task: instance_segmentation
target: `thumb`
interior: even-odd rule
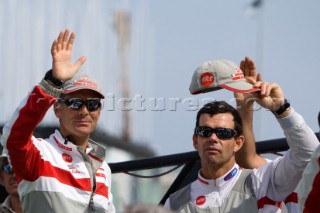
[[[259,72],[257,75],[257,81],[262,81],[262,74]]]
[[[81,69],[80,68],[85,62],[87,58],[85,56],[81,56],[83,57],[80,57],[77,61],[75,65],[76,69],[77,70]]]

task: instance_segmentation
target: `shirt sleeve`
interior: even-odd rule
[[[30,168],[31,165],[36,166],[32,163],[37,161],[34,159],[40,156],[37,149],[33,146],[33,133],[35,128],[41,121],[50,107],[51,107],[55,100],[55,97],[50,94],[39,84],[35,86],[31,92],[22,101],[14,112],[9,121],[5,125],[3,129],[3,133],[1,138],[1,142],[2,146],[6,148],[8,152],[8,158],[10,162],[15,169],[18,176],[26,178],[27,173],[27,168]]]
[[[313,151],[319,144],[318,140],[311,128],[307,125],[302,117],[292,109],[287,117],[278,120],[280,125],[284,132],[288,144],[290,148],[285,154],[285,155],[254,170],[253,177],[253,183],[256,187],[258,199],[265,196],[276,201],[282,200],[292,192],[293,192],[301,178],[303,172],[311,157]]]
[[[298,193],[298,198],[299,206],[302,213],[304,209],[307,212],[317,212],[319,211],[318,202],[319,204],[320,192],[320,172],[319,168],[320,160],[320,146],[318,146],[316,150],[314,152],[311,159],[303,173],[303,175],[301,180],[298,185],[297,189]]]

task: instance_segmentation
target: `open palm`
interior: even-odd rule
[[[66,81],[72,78],[78,71],[84,62],[85,62],[86,58],[85,56],[80,57],[77,61],[76,63],[72,63],[72,53],[73,43],[75,38],[75,34],[76,33],[72,32],[69,38],[70,33],[68,28],[64,32],[60,32],[60,33],[57,39],[53,42],[51,50],[52,57],[53,61],[52,68],[54,77],[62,81]]]

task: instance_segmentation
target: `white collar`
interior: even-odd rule
[[[224,186],[226,184],[234,180],[234,177],[238,174],[240,169],[239,165],[236,164],[227,172],[223,176],[216,179],[205,179],[205,178],[201,176],[200,171],[198,173],[198,180],[201,184],[209,186],[219,187],[220,188]]]
[[[66,143],[64,138],[62,136],[60,132],[61,131],[55,130],[55,133],[53,135],[53,139],[57,144],[59,147],[65,150],[70,151],[74,150],[75,149],[76,151],[78,146],[70,142],[68,142]],[[88,147],[86,148],[85,153],[87,154],[91,152],[93,148],[91,144],[89,143],[88,142]],[[82,150],[82,147],[81,148]]]

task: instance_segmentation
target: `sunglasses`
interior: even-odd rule
[[[59,103],[63,103],[67,105],[68,107],[69,108],[75,110],[81,110],[84,105],[86,106],[89,112],[91,112],[95,111],[100,110],[102,106],[101,99],[99,98],[92,98],[84,100],[80,98],[72,98],[68,99],[59,99],[58,101]]]
[[[3,171],[8,174],[13,174],[14,172],[12,166],[8,163],[7,163],[3,165],[2,170]]]
[[[195,134],[199,136],[206,137],[206,138],[211,136],[214,132],[218,138],[221,139],[229,139],[235,137],[237,134],[236,130],[227,128],[212,128],[205,126],[197,126],[195,130]]]

